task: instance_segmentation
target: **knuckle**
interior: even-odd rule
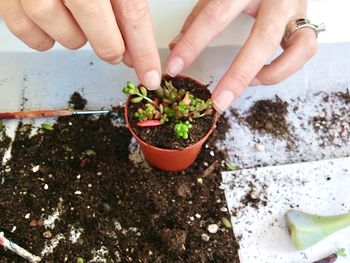
[[[102,14],[100,14],[100,10],[101,10],[99,1],[93,0],[86,1],[82,0],[65,0],[65,5],[70,9],[75,9],[79,11],[82,15],[89,16],[97,16]]]
[[[13,14],[11,18],[7,21],[7,24],[9,28],[13,34],[20,38],[28,34],[34,30],[35,25],[25,16],[21,14]]]
[[[199,50],[199,47],[197,43],[192,39],[184,38],[181,42],[182,50],[183,50],[190,54],[197,54]]]
[[[147,17],[149,11],[148,8],[147,2],[144,0],[121,0],[119,6],[120,4],[120,11],[122,18],[126,21],[132,22],[136,22],[142,20],[146,17]]]
[[[233,83],[232,88],[232,92],[236,95],[234,96],[239,96],[244,89],[250,84],[252,77],[249,77],[249,75],[247,73],[234,71],[235,72],[230,72],[228,77],[229,77],[231,83]]]
[[[125,51],[124,48],[120,47],[109,47],[107,48],[101,49],[96,51],[97,55],[103,60],[109,62],[113,62],[118,59],[123,57],[124,51]]]
[[[210,4],[205,7],[203,11],[209,22],[211,22],[215,24],[222,24],[227,22],[230,14],[229,9],[229,5],[227,1],[224,1],[220,0],[218,1],[214,1],[210,2]]]
[[[282,76],[276,72],[270,72],[270,74],[264,78],[260,79],[261,82],[266,85],[272,85],[277,84],[284,80]]]
[[[153,61],[156,56],[157,56],[157,50],[153,49],[149,49],[151,50],[148,50],[140,52],[136,52],[134,56],[135,60],[144,61]]]
[[[259,40],[260,39],[265,43],[269,45],[271,45],[272,48],[274,48],[281,42],[283,35],[283,29],[282,29],[274,24],[275,23],[262,23],[256,31],[259,36]]]
[[[35,20],[41,19],[44,15],[46,17],[49,15],[54,11],[54,8],[53,3],[55,2],[49,1],[35,0],[33,1],[25,1],[26,3],[24,6],[26,14]]]

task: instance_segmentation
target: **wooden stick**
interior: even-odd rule
[[[0,119],[13,119],[32,118],[37,118],[54,117],[65,116],[69,116],[73,114],[73,111],[69,110],[36,110],[32,111],[12,112],[8,112],[0,113]]]
[[[0,120],[3,119],[19,119],[28,118],[33,119],[37,118],[58,117],[64,116],[79,115],[103,114],[107,114],[111,111],[105,110],[34,110],[32,111],[10,112],[8,112],[0,113]]]

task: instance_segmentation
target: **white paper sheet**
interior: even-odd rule
[[[298,251],[292,246],[286,226],[285,214],[290,208],[321,215],[332,215],[350,212],[350,197],[349,193],[350,179],[350,158],[327,160],[322,161],[245,170],[234,172],[223,172],[223,182],[222,186],[225,190],[229,210],[235,215],[232,219],[235,235],[239,238],[241,263],[309,263],[330,255],[340,248],[345,248],[349,256],[350,249],[350,228],[341,231],[328,238],[316,245],[304,251]],[[243,205],[241,199],[248,195],[251,191],[261,200]],[[350,258],[339,258],[338,262],[350,262]]]

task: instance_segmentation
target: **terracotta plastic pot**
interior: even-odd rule
[[[128,111],[128,107],[130,98],[129,96],[125,109],[125,118],[128,128],[139,144],[144,156],[146,160],[150,165],[154,167],[165,171],[176,172],[182,171],[192,165],[199,153],[203,144],[207,139],[213,131],[218,118],[217,112],[215,112],[212,125],[210,129],[204,137],[196,143],[185,148],[180,150],[178,149],[165,149],[156,147],[148,144],[141,139],[135,132],[132,128],[129,122]],[[189,78],[197,83],[199,87],[206,88],[206,86],[190,77],[182,75],[178,75],[177,78]],[[169,76],[165,75],[164,78],[169,78]]]

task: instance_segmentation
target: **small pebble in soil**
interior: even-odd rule
[[[203,184],[203,179],[201,178],[197,178],[197,181],[199,184]]]
[[[11,231],[11,233],[14,233],[16,231],[17,227],[15,226],[14,225]]]
[[[82,193],[81,191],[75,191],[74,194],[79,195],[83,194]]]
[[[37,227],[38,226],[37,221],[36,219],[33,219],[29,224],[30,227]]]
[[[89,187],[87,188],[91,188],[92,186],[92,184],[90,182],[87,186]]]
[[[192,216],[190,217],[189,217],[191,221],[194,221],[194,217]]]
[[[209,155],[210,153],[210,156],[214,157],[215,155],[214,151],[210,151]]]
[[[223,207],[219,210],[222,212],[227,212],[229,210],[225,207]]]
[[[51,231],[48,230],[48,231],[43,232],[43,236],[48,239],[52,237],[52,235]]]
[[[260,143],[256,143],[255,146],[256,151],[261,152],[265,150],[265,146],[264,145]]]
[[[45,184],[44,187],[45,190],[48,190],[49,186],[48,188],[48,184]]]
[[[210,224],[207,228],[208,232],[214,234],[218,232],[219,228],[217,224]]]
[[[38,172],[40,168],[40,165],[37,165],[33,167],[32,170],[34,173]]]
[[[196,218],[200,219],[201,217],[201,215],[197,213],[195,215]]]
[[[97,172],[97,175],[100,176],[104,173],[101,172]]]
[[[5,172],[8,173],[11,171],[11,167],[7,166],[6,165]]]
[[[208,162],[204,162],[203,165],[207,167],[209,166]]]
[[[202,240],[206,241],[207,243],[209,241],[210,237],[206,234],[202,234],[201,236]]]
[[[77,174],[77,179],[80,179],[81,177],[80,173],[78,176]]]
[[[30,213],[27,213],[24,217],[25,219],[29,219],[30,217]]]

